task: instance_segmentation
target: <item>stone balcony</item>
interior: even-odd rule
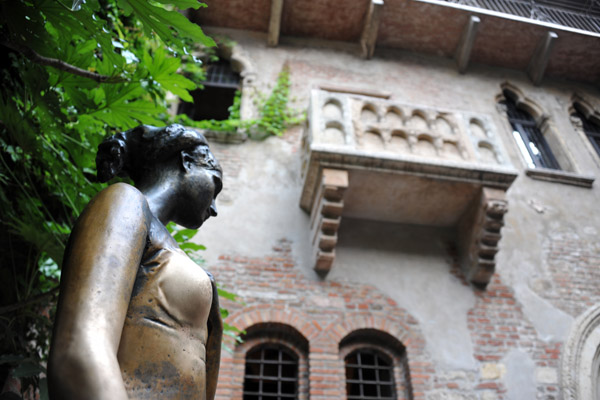
[[[303,173],[304,183],[300,206],[311,214],[311,234],[314,250],[314,269],[324,276],[333,265],[338,228],[342,218],[347,217],[410,224],[455,228],[461,263],[469,280],[477,284],[486,285],[495,269],[494,257],[498,249],[504,214],[507,210],[505,192],[517,176],[507,157],[490,118],[486,115],[463,111],[437,109],[395,102],[382,98],[314,89],[311,95],[308,124],[303,141]]]

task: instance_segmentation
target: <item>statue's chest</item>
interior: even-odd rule
[[[157,251],[150,257],[143,262],[138,271],[128,314],[134,313],[139,315],[128,315],[128,320],[142,318],[149,322],[164,325],[173,328],[189,328],[193,331],[198,329],[206,335],[206,324],[212,301],[212,286],[208,275],[181,250],[165,248]]]

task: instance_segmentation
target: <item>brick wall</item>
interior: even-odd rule
[[[587,309],[600,301],[600,287],[598,283],[600,279],[600,243],[596,240],[592,242],[577,235],[563,232],[555,232],[548,240],[545,247],[547,267],[550,273],[550,279],[543,282],[542,287],[538,289],[538,294],[547,299],[558,308],[575,317],[581,314]]]
[[[448,272],[465,285],[464,290],[475,294],[474,304],[466,316],[476,367],[468,370],[448,370],[436,365],[415,314],[401,307],[375,287],[354,282],[351,275],[344,281],[310,279],[295,263],[300,255],[291,253],[291,241],[283,240],[277,243],[269,255],[253,258],[238,254],[225,254],[209,268],[226,288],[241,295],[244,304],[226,303],[231,312],[228,323],[247,330],[262,324],[289,326],[309,343],[307,352],[282,339],[252,337],[241,345],[229,344],[234,353],[223,352],[218,393],[218,399],[242,399],[245,352],[258,344],[271,341],[282,341],[301,356],[301,398],[322,399],[345,399],[343,354],[348,350],[339,345],[350,333],[363,329],[379,330],[397,338],[406,349],[405,358],[396,360],[396,381],[400,393],[402,382],[412,390],[413,398],[488,400],[516,398],[561,399],[559,368],[563,342],[544,340],[536,330],[510,283],[521,267],[518,262],[501,265],[486,290],[480,291],[466,284],[457,266],[448,264]],[[575,317],[600,300],[599,278],[600,244],[573,234],[546,232],[538,236],[538,223],[527,219],[529,209],[520,200],[543,194],[561,213],[545,217],[574,226],[594,225],[594,213],[585,213],[585,222],[579,214],[572,216],[562,199],[581,194],[556,184],[534,182],[524,178],[515,182],[509,194],[510,212],[517,216],[511,230],[506,230],[505,246],[502,251],[530,254],[535,240],[544,241],[544,253],[535,269],[539,275],[531,276],[530,288],[557,308]],[[253,145],[214,145],[213,150],[225,169],[225,191],[219,200],[230,204],[252,179],[271,179],[285,169],[290,181],[297,179],[301,128],[286,133],[276,144],[269,142],[258,152]],[[431,69],[405,68],[411,79],[400,73],[385,78],[398,98],[415,97],[419,102],[450,106],[448,97],[452,94],[455,108],[477,110],[496,115],[491,93],[499,93],[501,81],[471,80],[469,84],[446,75],[435,84],[426,85]],[[293,91],[305,102],[310,82],[348,83],[359,87],[378,75],[367,67],[354,72],[339,63],[323,63],[293,57],[288,63],[292,68]],[[535,396],[514,394],[520,386],[510,381],[510,374],[528,373],[528,384]],[[299,234],[291,224],[289,233],[275,234],[270,231],[247,242],[270,242],[280,236],[289,235],[295,241]],[[277,171],[253,166],[258,153],[263,159],[280,158]],[[529,88],[529,93],[549,109],[553,107],[545,93]],[[524,354],[531,366],[516,366],[510,355],[516,352]],[[261,216],[269,219],[271,210],[263,210]],[[292,210],[298,204],[290,202],[284,210]],[[407,378],[402,374],[402,362],[406,362]],[[505,145],[510,146],[512,138],[506,137]]]
[[[351,283],[309,281],[294,264],[290,252],[290,241],[282,240],[274,249],[273,255],[262,259],[247,258],[239,256],[220,256],[220,263],[211,269],[218,281],[239,294],[244,304],[229,302],[223,305],[231,311],[226,321],[244,331],[259,324],[276,323],[291,327],[309,342],[308,358],[309,392],[311,399],[339,399],[345,397],[345,390],[343,354],[340,350],[341,341],[353,332],[368,329],[379,331],[397,339],[405,348],[408,367],[407,380],[401,367],[395,370],[396,387],[399,397],[412,385],[414,399],[424,399],[426,391],[430,389],[435,371],[430,359],[424,351],[424,343],[416,320],[385,296],[371,286]],[[231,340],[229,346],[235,348],[233,353],[223,351],[218,394],[219,399],[242,399],[242,390],[245,353],[259,342],[253,342],[235,346]],[[394,364],[401,366],[404,360],[397,359]]]
[[[545,342],[541,340],[533,326],[524,315],[521,306],[514,296],[514,291],[503,283],[496,274],[485,291],[476,291],[476,305],[468,313],[468,325],[474,345],[474,356],[480,363],[480,373],[479,380],[474,389],[478,391],[490,391],[495,393],[500,400],[506,392],[502,378],[506,371],[503,360],[513,348],[526,352],[535,363],[537,375],[557,375],[560,364],[561,342]],[[538,398],[549,399],[556,399],[558,395],[558,381],[550,382],[539,377],[537,385],[537,392]]]
[[[259,345],[266,344],[282,344],[298,355],[298,400],[309,400],[309,381],[308,358],[308,351],[303,346],[299,346],[284,335],[272,335],[277,333],[277,327],[269,326],[270,332],[267,330],[260,332],[265,335],[252,338],[244,338],[244,342],[234,347],[236,352],[230,353],[228,358],[223,358],[223,364],[228,361],[228,368],[221,368],[219,386],[219,396],[229,399],[241,399],[242,395],[244,370],[244,365],[247,352]]]
[[[267,322],[290,326],[309,343],[308,351],[304,352],[289,342],[278,340],[294,350],[300,357],[300,399],[345,399],[343,350],[339,345],[346,336],[357,330],[368,328],[383,331],[398,339],[406,349],[405,360],[395,360],[395,376],[398,394],[411,390],[415,399],[443,399],[454,395],[457,399],[490,400],[508,398],[506,357],[514,350],[524,352],[534,362],[537,399],[560,399],[560,389],[558,372],[562,348],[561,342],[544,342],[525,315],[513,289],[496,274],[485,291],[479,291],[466,283],[457,265],[448,265],[448,271],[470,291],[475,292],[475,306],[468,312],[467,321],[478,369],[466,371],[444,371],[435,366],[416,318],[373,286],[343,281],[308,279],[295,263],[296,255],[291,253],[291,241],[283,239],[274,246],[270,255],[258,258],[246,257],[239,254],[225,254],[209,268],[224,287],[239,294],[245,305],[230,302],[224,305],[232,312],[226,322],[245,330]],[[535,292],[572,316],[578,315],[592,303],[600,301],[600,291],[596,285],[600,260],[598,245],[572,235],[556,234],[545,245],[548,273],[543,276],[547,286]],[[267,337],[262,339],[254,337],[241,345],[229,344],[234,353],[224,352],[219,380],[218,399],[242,399],[245,353],[256,345],[274,340]],[[248,162],[241,151],[227,145],[214,145],[213,150],[223,165],[228,183],[224,192],[234,195],[242,183],[239,178]],[[300,135],[295,130],[282,139],[297,146]],[[406,364],[406,377],[401,369]]]
[[[506,399],[507,391],[504,381],[506,373],[505,358],[513,348],[525,352],[534,361],[537,384],[537,398],[559,399],[558,371],[561,352],[561,342],[544,342],[524,314],[513,290],[496,274],[485,292],[469,287],[476,295],[476,304],[468,313],[468,324],[479,371],[439,371],[429,355],[417,321],[405,310],[372,286],[356,283],[328,281],[312,281],[306,278],[295,264],[291,252],[291,243],[284,238],[273,249],[273,254],[263,258],[247,258],[242,256],[222,255],[218,264],[211,268],[220,283],[239,294],[244,304],[228,302],[224,304],[230,311],[227,322],[245,331],[257,326],[281,325],[290,327],[308,343],[308,350],[302,350],[282,334],[279,338],[255,336],[238,346],[231,339],[228,344],[234,352],[223,351],[217,399],[242,399],[245,353],[258,344],[268,342],[280,342],[293,349],[300,357],[300,398],[323,399],[340,399],[345,397],[344,368],[343,358],[351,348],[340,348],[340,344],[350,333],[364,329],[371,329],[387,333],[397,339],[405,348],[405,359],[395,359],[395,376],[398,398],[442,398],[453,393],[466,399]],[[468,287],[457,265],[449,267],[450,273]],[[379,345],[392,349],[394,344],[380,341]]]

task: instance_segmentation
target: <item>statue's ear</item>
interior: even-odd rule
[[[96,157],[97,173],[98,180],[101,182],[106,182],[114,177],[123,173],[123,168],[124,168],[127,156],[127,148],[126,143],[122,140],[111,140],[103,142],[99,145],[98,152]]]
[[[181,167],[182,167],[184,171],[189,172],[195,163],[195,160],[190,151],[185,150],[181,150]]]

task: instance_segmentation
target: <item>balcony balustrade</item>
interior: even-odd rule
[[[458,248],[466,276],[474,283],[486,285],[494,271],[494,259],[507,206],[504,194],[517,175],[510,163],[489,116],[468,111],[446,110],[401,103],[384,99],[315,89],[311,95],[308,126],[303,139],[303,171],[304,183],[300,206],[311,214],[311,236],[314,247],[314,269],[325,275],[333,265],[339,225],[342,218],[347,217],[401,223],[456,228]]]

